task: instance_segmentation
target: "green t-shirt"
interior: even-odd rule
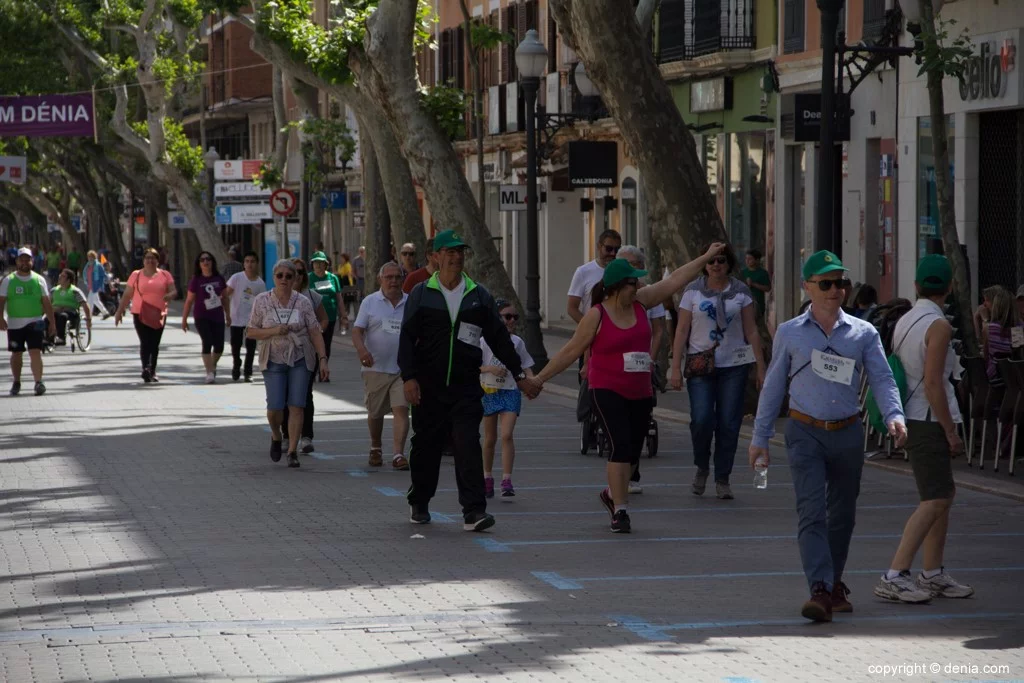
[[[322,278],[317,276],[313,271],[309,273],[309,288],[324,297],[322,302],[329,321],[336,321],[338,318],[338,314],[336,294],[340,292],[342,288],[338,277],[328,271]]]
[[[751,282],[765,286],[770,286],[771,283],[769,275],[764,268],[759,268],[752,270],[746,268],[742,269],[740,278],[746,285],[748,278]],[[750,288],[753,298],[757,305],[757,309],[759,314],[765,313],[765,292],[750,286]]]
[[[82,257],[81,253],[74,250],[67,255],[67,267],[73,270],[77,273],[81,265],[81,261]]]
[[[60,268],[61,256],[60,252],[56,251],[52,251],[47,254],[46,258],[47,268],[50,269],[56,269]]]

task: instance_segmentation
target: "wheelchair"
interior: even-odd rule
[[[91,329],[82,325],[82,314],[57,314],[58,319],[57,323],[58,329],[55,338],[45,338],[43,345],[43,353],[53,353],[58,346],[68,346],[74,354],[76,348],[83,353],[89,350],[91,346]]]
[[[580,422],[580,455],[587,455],[591,449],[596,449],[598,456],[606,457],[609,450],[608,438],[594,413],[589,410],[589,404],[585,416]],[[659,445],[659,431],[658,422],[652,415],[649,422],[645,439],[645,449],[649,459],[657,456]],[[657,406],[657,396],[659,392],[664,390],[656,364],[652,376],[654,406]],[[585,388],[581,386],[581,393]]]

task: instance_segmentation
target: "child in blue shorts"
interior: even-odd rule
[[[521,393],[505,368],[492,353],[485,340],[481,338],[480,342],[483,353],[483,363],[481,367],[481,384],[485,393],[482,400],[484,411],[483,459],[486,498],[494,497],[494,482],[492,471],[498,432],[498,426],[500,420],[502,445],[502,473],[501,490],[503,498],[515,496],[511,478],[515,454],[513,433],[521,408]],[[497,302],[498,310],[510,334],[514,346],[520,358],[524,372],[530,377],[534,376],[532,369],[534,361],[527,351],[523,339],[514,333],[519,317],[515,307],[500,298]]]

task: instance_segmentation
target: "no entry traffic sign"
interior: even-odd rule
[[[282,188],[272,192],[270,203],[271,209],[275,215],[286,216],[291,215],[295,211],[297,204],[297,199],[295,193],[287,189]]]

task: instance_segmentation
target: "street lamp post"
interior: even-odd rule
[[[913,56],[920,46],[917,37],[921,27],[915,25],[920,16],[918,0],[903,0],[907,9],[900,6],[886,12],[886,23],[882,30],[880,38],[874,45],[861,42],[854,46],[847,46],[845,33],[838,31],[839,13],[843,6],[843,0],[816,0],[821,14],[822,51],[820,150],[816,205],[815,250],[829,249],[841,257],[842,230],[841,221],[835,215],[835,195],[838,171],[836,163],[836,131],[840,121],[847,131],[851,115],[850,96],[855,88],[861,83],[881,64],[887,62],[894,64],[898,57]],[[907,21],[907,27],[915,37],[915,47],[900,47],[898,43],[904,17]],[[845,73],[850,80],[850,89],[844,95]],[[931,0],[936,12],[945,0]],[[840,76],[837,81],[837,63]]]
[[[526,216],[527,224],[526,289],[526,314],[525,341],[528,352],[535,361],[535,370],[539,370],[545,366],[548,360],[540,326],[541,321],[539,295],[539,201],[537,183],[537,151],[536,128],[537,119],[536,104],[541,77],[547,65],[547,51],[539,40],[536,30],[530,29],[516,50],[515,59],[525,97],[527,189]]]
[[[822,54],[820,146],[819,150],[818,187],[816,212],[815,250],[829,249],[841,257],[841,239],[836,238],[838,231],[834,217],[835,169],[836,55],[836,33],[838,29],[839,14],[844,0],[817,0],[821,18]]]
[[[215,164],[222,158],[212,144],[203,155],[207,184],[207,207],[210,215],[216,224],[215,211],[215,199],[214,195],[215,185]],[[180,231],[175,230],[174,239],[174,243],[176,275],[180,284],[184,272],[181,266],[182,251],[181,242]],[[178,291],[182,291],[180,287]]]

